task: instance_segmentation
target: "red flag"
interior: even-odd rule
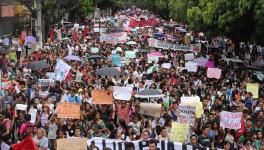
[[[24,140],[17,144],[13,144],[12,146],[12,150],[37,150],[37,147],[31,136],[27,136]]]
[[[50,42],[53,42],[54,40],[55,32],[53,27],[50,32]]]
[[[235,136],[235,137],[237,140],[237,142],[242,135],[243,135],[246,130],[245,122],[243,118],[241,120],[241,128],[236,131]]]

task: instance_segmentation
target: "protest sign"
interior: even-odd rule
[[[98,53],[99,51],[100,50],[96,47],[92,47],[91,49],[91,53]]]
[[[182,104],[183,103],[187,103],[185,102],[190,103],[195,102],[193,103],[197,102],[200,102],[200,97],[198,96],[189,96],[191,97],[187,96],[182,96],[180,99]]]
[[[209,68],[213,68],[214,66],[214,61],[207,61],[205,66]]]
[[[129,101],[131,99],[132,93],[131,93],[133,88],[131,87],[124,87],[114,86],[113,88],[114,92],[113,93],[113,97],[118,100],[124,100]]]
[[[193,60],[194,58],[194,53],[188,53],[184,55],[185,61]]]
[[[58,118],[67,118],[76,119],[80,119],[80,105],[76,103],[72,103],[64,102],[63,103],[59,103],[57,107],[58,109]]]
[[[77,150],[86,150],[87,148],[87,140],[89,139],[85,138],[63,138],[65,139],[60,139],[56,140],[57,144],[57,150],[74,150],[72,149]]]
[[[197,63],[193,62],[189,62],[191,61],[185,63],[185,67],[186,67],[188,72],[197,72]]]
[[[235,129],[240,129],[241,127],[242,112],[232,112],[222,111],[220,115],[220,126],[224,128]]]
[[[125,53],[125,57],[128,58],[136,58],[136,51],[126,51]]]
[[[23,104],[16,104],[16,108],[15,106],[16,110],[20,110],[25,111],[27,110],[27,105]]]
[[[49,79],[53,79],[54,77],[54,72],[47,72],[46,75],[48,78]]]
[[[51,86],[52,83],[54,83],[54,80],[52,79],[38,79],[38,84],[40,84],[42,86]]]
[[[71,68],[71,66],[70,66],[66,63],[60,59],[59,58],[55,67],[54,75],[53,79],[57,81],[63,81],[65,79],[69,72]]]
[[[29,114],[31,115],[31,120],[30,121],[31,123],[35,123],[36,119],[37,109],[30,109],[28,113]]]
[[[257,83],[247,83],[246,90],[247,92],[251,92],[253,96],[253,98],[258,98],[259,96],[259,84]]]
[[[76,76],[76,80],[77,82],[81,82],[82,80],[82,78],[83,74],[81,72],[77,71]]]
[[[103,89],[97,90],[99,89],[96,89],[91,92],[92,98],[92,103],[95,104],[112,104],[113,102],[112,91]]]
[[[197,63],[198,66],[205,67],[208,60],[207,58],[199,57],[201,58],[197,58],[193,60],[193,61]]]
[[[164,63],[160,66],[162,66],[162,68],[169,69],[171,68],[171,63]]]
[[[209,78],[213,78],[220,79],[221,75],[221,71],[223,70],[216,68],[208,68],[207,71],[207,77]]]
[[[154,60],[154,63],[157,63],[159,61],[159,57],[153,56],[148,56],[148,63],[152,63]]]
[[[186,106],[194,106],[195,108],[195,114],[197,118],[200,118],[203,113],[203,106],[201,101],[200,103],[200,98],[197,96],[193,96],[195,97],[181,97],[181,105]]]
[[[172,122],[172,124],[170,136],[170,140],[172,141],[184,143],[187,142],[188,135],[189,131],[189,125],[188,123],[184,123]]]
[[[118,67],[121,67],[122,63],[121,65],[121,59],[119,55],[115,54],[113,54],[112,57],[112,64]]]
[[[160,117],[161,109],[161,104],[147,103],[140,103],[140,108],[139,113],[143,115],[144,115],[152,116],[158,118]]]
[[[179,112],[178,121],[180,123],[188,123],[188,124],[193,126],[195,122],[195,109],[197,109],[193,106],[188,106],[180,105],[179,108],[178,107],[180,114]]]
[[[127,37],[128,39],[127,32],[116,32],[118,33],[114,33],[106,34],[102,33],[100,36],[100,42],[103,42],[115,45],[119,43],[123,43],[127,42]]]

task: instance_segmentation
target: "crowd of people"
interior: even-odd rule
[[[2,53],[0,60],[1,75],[0,134],[1,144],[11,145],[22,141],[31,135],[39,150],[55,150],[57,146],[56,140],[60,139],[77,137],[90,139],[97,137],[127,141],[127,149],[131,150],[135,149],[131,143],[136,140],[149,140],[149,150],[157,149],[157,140],[170,141],[171,126],[172,122],[177,122],[178,110],[182,96],[199,96],[202,103],[204,112],[201,117],[195,118],[195,125],[190,127],[190,131],[185,144],[192,145],[202,148],[232,150],[236,149],[251,150],[259,150],[264,149],[263,125],[264,121],[264,97],[263,82],[258,80],[245,68],[245,64],[252,64],[262,59],[263,48],[257,45],[244,43],[237,47],[231,39],[217,38],[206,41],[204,36],[190,31],[187,25],[179,25],[159,18],[155,26],[141,27],[124,27],[125,21],[120,16],[140,18],[140,16],[152,16],[147,11],[135,8],[117,12],[117,17],[101,18],[89,21],[81,27],[70,27],[63,25],[52,28],[49,41],[42,49],[34,50],[32,54],[25,52],[25,44],[22,39],[15,47],[6,36],[2,41],[1,46],[7,49],[7,53]],[[158,38],[167,42],[183,45],[202,43],[201,51],[195,54],[195,58],[203,57],[213,61],[216,68],[222,68],[221,79],[208,78],[206,74],[207,68],[199,66],[196,72],[189,72],[183,68],[186,61],[184,55],[186,51],[153,48],[149,46],[149,38],[155,38],[155,32],[162,32],[163,36]],[[93,104],[91,91],[95,89],[107,89],[112,90],[112,86],[132,87],[132,98],[128,101],[114,99],[112,104]],[[128,32],[128,41],[135,41],[137,44],[129,45],[125,43],[111,44],[100,42],[99,37],[93,29],[96,23],[105,28],[106,32],[114,32],[113,28],[121,28],[121,32]],[[47,73],[54,72],[58,57],[70,65],[71,69],[66,78],[62,82],[56,81],[47,86],[40,85],[37,79],[49,79]],[[81,110],[81,119],[69,119],[59,118],[56,107],[60,102],[79,103]],[[220,115],[221,111],[238,112],[243,112],[241,123],[241,129],[235,130],[220,127]],[[161,114],[159,118],[138,113],[142,102],[162,104]],[[119,67],[121,76],[101,76],[96,74],[96,70],[103,67]],[[161,92],[164,96],[155,98],[140,98],[136,96],[141,90],[154,89]],[[136,58],[122,60],[120,66],[112,63],[112,55],[117,54],[124,59],[126,51],[136,51]],[[246,91],[246,83],[259,83],[259,92],[258,98],[253,98],[252,93]],[[148,52],[157,51],[164,54],[164,58],[159,58],[158,62],[148,62]],[[45,68],[35,69],[29,68],[31,62],[44,60],[49,65]],[[32,124],[29,112],[32,108],[37,110],[36,120]],[[230,61],[223,61],[224,56],[244,61],[244,65]],[[187,30],[190,34],[190,41],[186,40],[186,32],[179,31],[175,27],[180,27]],[[63,59],[69,55],[78,56],[83,61]],[[16,109],[17,104],[26,104],[27,108],[23,111]],[[81,81],[76,81],[77,72],[82,72]],[[95,55],[90,51],[95,47],[99,50]],[[170,68],[161,67],[165,63],[170,64]],[[93,150],[99,148],[90,144],[89,148]],[[147,71],[153,66],[157,66],[152,72]],[[61,35],[55,33],[60,28]],[[146,81],[153,80],[149,85]],[[2,86],[8,82],[8,86]]]

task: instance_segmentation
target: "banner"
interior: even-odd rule
[[[137,21],[137,20],[131,18],[130,20],[129,27],[137,27],[152,26],[156,26],[157,23],[156,18],[149,18],[145,20],[141,20]]]
[[[207,71],[207,77],[209,78],[213,78],[220,79],[221,75],[221,71],[223,70],[216,68],[208,68]]]
[[[54,80],[52,79],[38,79],[38,84],[40,84],[42,86],[51,86],[52,83],[54,83]]]
[[[177,44],[170,43],[159,40],[153,38],[149,38],[149,46],[152,47],[160,49],[169,49],[177,51],[196,52],[195,53],[202,51],[201,50],[201,45],[200,43],[196,44],[181,45]]]
[[[119,140],[107,139],[96,137],[95,138],[89,139],[87,142],[87,147],[97,146],[100,150],[102,150],[107,147],[111,149],[112,150],[123,150],[127,149],[127,144],[130,142]],[[194,146],[181,143],[177,142],[167,141],[157,140],[157,148],[160,150],[209,150],[209,148],[203,148],[199,146]],[[135,148],[135,150],[147,150],[149,149],[148,145],[148,141],[136,140],[138,141],[132,141],[133,144]],[[217,150],[219,150],[218,148]]]
[[[198,69],[197,64],[198,63],[193,62],[189,62],[191,61],[187,62],[186,61],[185,66],[188,72],[197,72],[197,67]]]
[[[235,129],[240,129],[241,127],[242,112],[232,112],[222,111],[220,115],[220,126],[224,128]]]
[[[55,67],[54,74],[54,75],[53,79],[57,81],[61,81],[65,80],[65,79],[71,68],[71,66],[70,66],[66,63],[60,59],[59,58]]]
[[[80,119],[80,105],[76,103],[72,103],[64,102],[63,103],[59,103],[57,107],[58,109],[58,118],[67,118],[76,119]]]
[[[100,36],[100,42],[103,42],[115,45],[119,43],[123,43],[127,42],[127,38],[128,38],[127,32],[118,32],[118,33],[102,34]]]
[[[96,89],[91,92],[92,98],[92,104],[113,104],[113,102],[112,91],[103,89],[97,90],[99,89]]]
[[[158,118],[160,117],[161,109],[161,104],[147,103],[140,103],[140,106],[139,113],[143,115],[154,116],[152,117]]]
[[[184,123],[172,122],[172,124],[170,136],[170,140],[172,141],[184,143],[187,142],[188,135],[189,131],[189,125],[188,123]]]
[[[85,138],[65,138],[63,139],[58,139],[56,140],[57,144],[57,150],[74,150],[72,149],[77,150],[86,150],[87,148],[87,140],[89,139]]]
[[[195,109],[197,109],[193,106],[188,106],[180,105],[179,108],[178,107],[180,114],[179,112],[178,121],[180,123],[187,123],[192,126],[194,126],[195,120]]]
[[[253,98],[258,98],[259,96],[259,84],[257,83],[247,83],[246,90],[247,92],[251,92],[253,96]]]
[[[121,67],[122,66],[121,61],[121,59],[119,55],[115,54],[113,54],[112,57],[112,64],[118,67]]]

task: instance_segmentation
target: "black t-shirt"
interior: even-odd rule
[[[199,136],[198,137],[198,141],[201,146],[206,147],[210,147],[210,139],[207,137],[205,137],[201,135]]]
[[[64,125],[63,128],[64,131],[67,136],[67,132],[70,137],[74,136],[74,127],[72,124],[71,128],[67,128],[69,127],[66,125]]]

